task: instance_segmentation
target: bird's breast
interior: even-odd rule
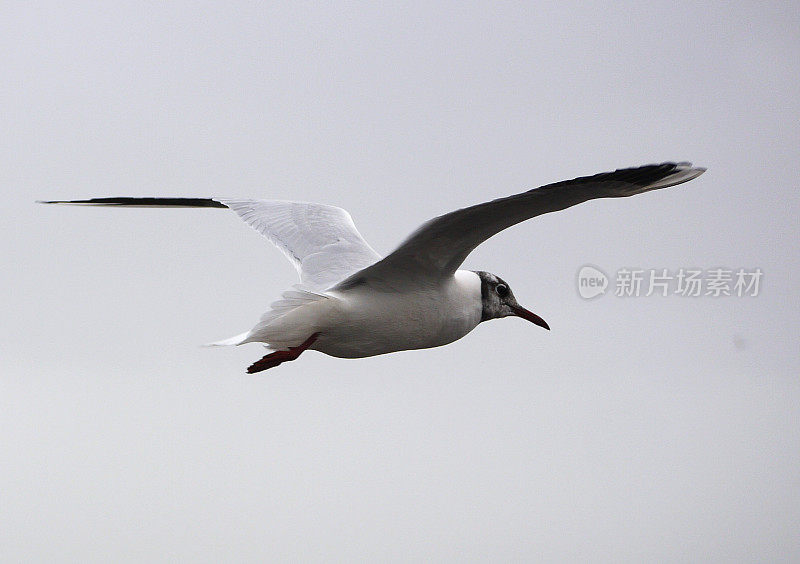
[[[320,327],[320,337],[312,348],[332,356],[350,358],[366,357],[390,352],[439,346],[455,341],[470,332],[481,321],[480,287],[477,288],[477,299],[471,284],[459,284],[454,281],[441,287],[389,292],[372,290],[368,287],[354,288],[336,295],[335,305]]]

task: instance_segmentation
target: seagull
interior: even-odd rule
[[[283,293],[251,330],[211,345],[221,346],[262,343],[271,351],[247,368],[251,375],[296,359],[306,350],[315,350],[334,357],[359,358],[399,351],[441,346],[461,339],[483,321],[515,315],[549,331],[549,325],[538,315],[521,306],[506,281],[490,272],[458,269],[477,246],[502,230],[536,216],[565,209],[592,199],[626,197],[687,182],[706,171],[687,162],[667,162],[597,174],[549,184],[525,192],[460,209],[429,220],[412,233],[394,251],[382,258],[359,234],[348,211],[329,205],[291,201],[220,198],[118,197],[49,201],[39,203],[124,207],[193,207],[228,208],[279,248],[296,267],[301,281]]]

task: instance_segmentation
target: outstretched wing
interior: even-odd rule
[[[303,288],[314,291],[325,290],[353,273],[369,266],[382,258],[366,242],[358,232],[348,212],[340,208],[327,205],[301,202],[222,198],[160,198],[112,197],[81,200],[55,201],[41,202],[46,203],[125,207],[205,207],[230,208],[252,227],[266,237],[282,251],[297,268]]]
[[[430,220],[415,231],[394,251],[378,262],[343,281],[339,286],[344,287],[363,282],[385,283],[392,287],[408,284],[425,284],[453,274],[474,248],[497,233],[516,224],[539,215],[564,209],[594,198],[625,197],[686,182],[702,174],[706,169],[692,167],[690,163],[664,163],[614,171],[550,184],[526,192],[461,209]]]
[[[217,200],[234,211],[248,224],[275,244],[293,263],[297,269],[303,286],[312,290],[325,290],[354,273],[373,264],[381,258],[367,243],[357,230],[349,213],[343,209],[334,206],[310,203],[282,201],[217,198]]]

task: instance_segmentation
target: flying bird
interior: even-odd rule
[[[40,202],[45,203],[124,207],[198,207],[229,208],[279,248],[298,270],[300,282],[283,293],[251,330],[211,345],[239,345],[252,342],[263,343],[271,352],[248,367],[247,373],[256,373],[298,358],[305,350],[316,350],[334,357],[359,358],[399,351],[442,346],[461,338],[483,321],[515,315],[548,330],[550,326],[540,317],[519,304],[508,284],[496,274],[458,269],[472,250],[498,232],[535,216],[564,209],[592,199],[624,197],[688,182],[706,171],[686,162],[666,163],[623,169],[549,184],[522,193],[456,210],[425,222],[392,252],[383,258],[361,237],[347,211],[330,205],[289,201],[219,198],[114,197]]]

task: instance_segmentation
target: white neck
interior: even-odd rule
[[[473,300],[482,306],[482,295],[481,291],[482,285],[480,277],[475,272],[466,270],[457,270],[454,276],[456,284],[465,296]]]

